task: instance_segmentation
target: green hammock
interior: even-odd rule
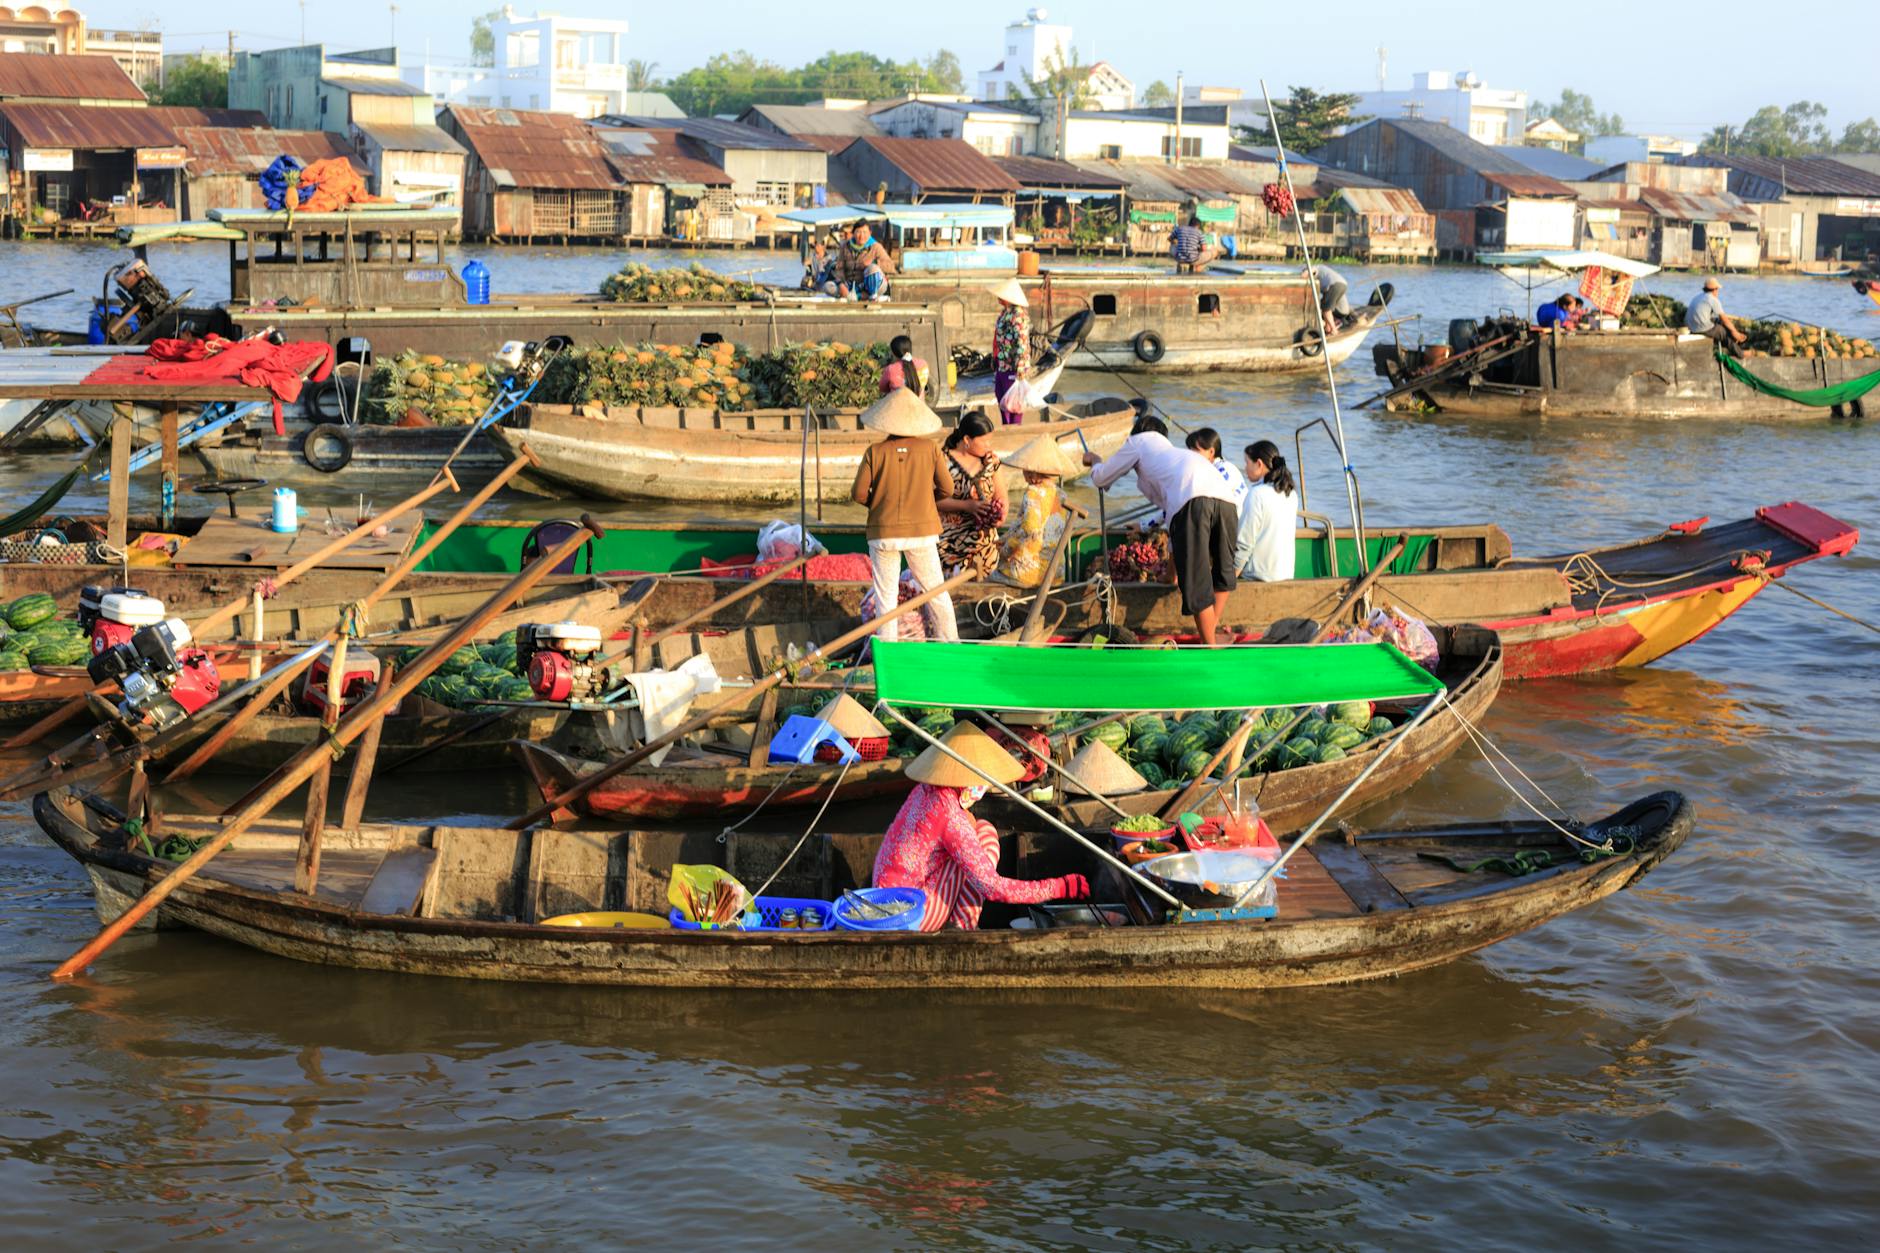
[[[0,519],[0,538],[11,536],[34,525],[64,497],[80,476],[88,470],[103,444],[98,444],[77,465],[47,488],[38,498],[14,513]]]
[[[1779,386],[1758,378],[1741,362],[1719,349],[1716,354],[1718,360],[1732,376],[1758,392],[1807,406],[1824,408],[1842,405],[1857,400],[1880,384],[1880,370],[1825,387],[1808,389],[1792,389]]]

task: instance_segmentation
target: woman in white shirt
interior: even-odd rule
[[[1261,440],[1247,446],[1244,451],[1247,478],[1252,488],[1242,500],[1236,546],[1237,567],[1245,577],[1266,582],[1289,580],[1294,577],[1299,505],[1294,480],[1284,459],[1271,441]]]

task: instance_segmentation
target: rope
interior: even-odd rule
[[[1082,601],[1087,611],[1095,608],[1100,611],[1100,619],[1106,626],[1114,624],[1118,607],[1118,595],[1112,578],[1105,572],[1094,572],[1085,580],[1086,590]]]
[[[1815,605],[1876,633],[1880,633],[1880,626],[1840,609],[1795,588],[1780,580],[1770,579],[1769,584],[1791,593]]]
[[[1450,701],[1447,691],[1442,691],[1436,697],[1464,730],[1502,784],[1524,806],[1575,845],[1611,856],[1617,851],[1613,838],[1609,836],[1603,844],[1597,844],[1583,838],[1537,807],[1507,777],[1495,763],[1489,752],[1499,755],[1523,781],[1560,813],[1567,813],[1566,809],[1550,796],[1488,737],[1470,722]]]
[[[340,629],[349,639],[358,639],[367,636],[370,619],[368,610],[363,601],[356,600],[347,604],[342,611],[340,617]]]
[[[805,762],[792,762],[790,767],[765,797],[761,800],[739,821],[723,828],[716,838],[718,843],[725,843],[729,835],[741,829],[753,819],[773,800]],[[823,806],[812,821],[812,828],[820,818],[848,773],[851,762],[844,762],[843,767]],[[858,672],[854,667],[846,671],[842,685],[838,690],[838,697],[847,694]],[[783,864],[788,864],[788,857]],[[804,838],[808,835],[806,830]]]

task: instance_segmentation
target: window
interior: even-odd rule
[[[753,199],[761,203],[788,206],[793,203],[791,186],[790,182],[761,181],[756,183]]]
[[[1117,312],[1117,300],[1114,294],[1097,294],[1092,296],[1091,307],[1092,313],[1098,316],[1115,316]]]
[[[1183,158],[1199,158],[1202,153],[1202,142],[1199,136],[1181,136],[1179,155],[1176,151],[1176,139],[1173,135],[1162,138],[1162,154],[1165,158],[1178,155]]]
[[[1198,296],[1198,315],[1218,315],[1220,311],[1220,299],[1217,294],[1209,293],[1203,293]]]
[[[1005,143],[1005,155],[1012,156],[1019,156],[1023,154],[1021,137],[1017,135],[1007,136]]]
[[[294,86],[290,82],[285,89],[285,112],[287,119],[291,122],[294,112]]]
[[[993,140],[989,137],[983,136],[973,140],[973,146],[981,153],[990,156],[993,152]]]
[[[1105,160],[1120,160],[1124,154],[1121,144],[1101,144],[1098,149],[1098,158]]]

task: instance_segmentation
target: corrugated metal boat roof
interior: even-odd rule
[[[530,111],[452,106],[448,109],[466,142],[499,186],[580,190],[617,190],[621,180],[609,161],[607,147],[593,128],[571,115]]]
[[[877,136],[858,138],[854,145],[866,145],[895,167],[923,192],[986,192],[1017,191],[1019,183],[988,157],[963,141],[955,139],[920,139]]]
[[[112,57],[101,55],[51,55],[40,53],[0,53],[0,98],[25,97],[53,100],[110,99],[142,102],[146,95]]]

